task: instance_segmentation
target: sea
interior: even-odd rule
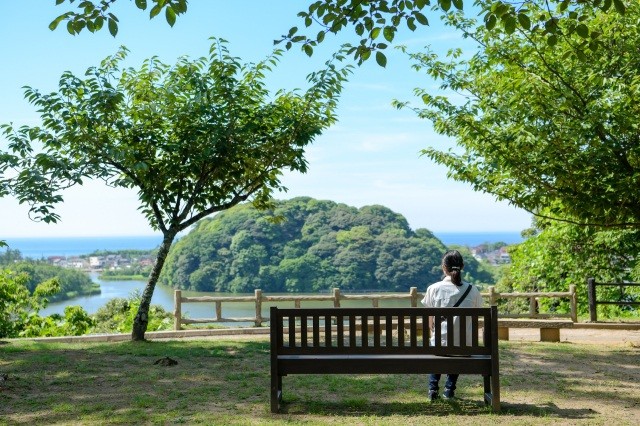
[[[2,238],[11,249],[20,251],[23,257],[27,257],[35,259],[47,258],[51,256],[60,256],[69,257],[89,254],[98,250],[106,250],[113,251],[129,249],[140,250],[151,250],[158,247],[162,240],[162,235],[152,236],[74,237],[13,238]],[[441,240],[446,246],[459,245],[473,247],[485,243],[503,242],[507,244],[515,244],[523,241],[520,232],[434,232],[435,236]],[[0,254],[7,249],[0,248]]]

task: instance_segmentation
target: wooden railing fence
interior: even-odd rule
[[[573,322],[577,322],[577,297],[575,285],[570,285],[568,292],[544,292],[500,293],[495,291],[495,287],[491,286],[488,293],[482,295],[488,297],[490,305],[496,305],[499,299],[512,299],[525,298],[529,299],[529,310],[527,313],[519,314],[499,313],[501,318],[529,318],[534,319],[553,318],[570,318]],[[567,314],[562,314],[550,312],[539,312],[539,307],[537,301],[541,298],[568,298],[570,302],[570,312]]]
[[[182,325],[193,324],[245,322],[252,322],[259,328],[264,322],[268,322],[270,318],[262,316],[262,303],[293,302],[298,309],[304,301],[323,301],[332,302],[333,307],[340,307],[342,301],[370,300],[372,307],[379,307],[380,300],[409,300],[409,306],[416,307],[424,295],[418,292],[416,287],[411,287],[409,293],[355,294],[342,294],[340,289],[334,288],[331,294],[323,295],[265,295],[257,288],[253,296],[206,296],[182,297],[182,290],[175,290],[174,297],[174,330],[180,330]],[[528,318],[569,317],[577,323],[577,311],[575,286],[571,285],[568,292],[528,293],[500,293],[495,291],[494,287],[489,287],[489,292],[481,295],[489,299],[489,305],[495,305],[499,299],[518,298],[530,298],[530,310],[528,314],[500,315],[507,318],[523,317]],[[541,297],[556,298],[570,298],[570,314],[562,315],[550,313],[537,313],[536,300]],[[215,318],[182,318],[182,307],[183,303],[215,303]],[[222,313],[222,303],[255,302],[255,317],[241,317],[225,318]]]
[[[640,286],[640,283],[627,282],[619,283],[604,283],[596,282],[594,278],[587,278],[587,283],[589,303],[590,321],[595,322],[597,321],[597,304],[605,304],[633,306],[640,306],[640,302],[624,301],[621,300],[617,301],[603,301],[597,300],[596,287],[599,286],[620,287],[620,299],[624,298],[624,288],[629,287]]]

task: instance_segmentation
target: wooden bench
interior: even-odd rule
[[[278,413],[282,399],[282,377],[291,374],[427,374],[431,373],[450,374],[478,374],[484,377],[484,400],[496,412],[500,410],[499,364],[497,326],[497,307],[487,308],[305,308],[282,309],[273,306],[270,311],[271,361],[271,412]],[[441,323],[437,320],[434,332],[436,345],[431,346],[429,340],[431,332],[427,325],[429,316],[446,317],[447,325],[447,340],[452,343],[454,337],[453,320],[455,315],[460,317],[460,340],[463,346],[441,346]],[[468,320],[472,326],[471,345],[467,345],[466,326]]]
[[[574,323],[570,320],[557,320],[535,319],[505,319],[503,318],[498,320],[498,338],[501,340],[509,340],[509,328],[540,328],[540,341],[547,342],[560,342],[560,328],[572,328]]]

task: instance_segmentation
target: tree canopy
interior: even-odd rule
[[[427,229],[411,230],[405,218],[385,207],[377,205],[357,208],[333,202],[302,197],[278,202],[273,210],[260,211],[249,205],[240,205],[201,222],[187,235],[178,241],[167,258],[167,265],[160,279],[162,283],[178,288],[202,291],[237,292],[251,292],[256,288],[272,292],[311,292],[326,291],[335,287],[345,291],[377,290],[382,291],[407,291],[414,285],[422,291],[430,284],[442,278],[441,259],[446,247]],[[472,256],[465,256],[465,279],[477,283],[491,283],[493,278]]]
[[[576,223],[603,226],[640,226],[640,136],[636,118],[640,113],[637,100],[640,93],[640,57],[637,53],[640,35],[637,23],[640,13],[640,6],[633,2],[622,16],[612,12],[603,13],[583,6],[584,20],[580,23],[590,31],[572,28],[568,22],[559,22],[563,35],[554,39],[534,31],[518,30],[510,34],[503,30],[490,30],[459,15],[450,17],[449,23],[478,42],[479,52],[470,58],[463,58],[460,51],[452,51],[445,60],[428,51],[412,54],[417,67],[442,83],[445,96],[436,95],[421,89],[415,90],[427,107],[415,107],[420,117],[429,119],[437,132],[454,138],[457,147],[445,152],[433,146],[424,150],[424,154],[449,168],[449,177],[470,183],[475,189],[493,194],[537,215]],[[598,32],[602,49],[591,51],[581,49],[580,45]]]
[[[384,67],[388,59],[383,52],[393,41],[398,30],[405,27],[412,31],[421,26],[429,26],[429,15],[443,16],[453,10],[464,10],[464,0],[318,0],[310,2],[308,8],[297,14],[309,32],[305,34],[295,25],[275,43],[285,42],[287,49],[299,43],[305,53],[312,56],[314,47],[325,40],[326,35],[352,30],[360,39],[349,51],[359,63],[367,60],[374,52],[377,63]],[[467,10],[478,10],[487,29],[500,28],[510,34],[519,29],[536,32],[550,38],[564,35],[567,28],[579,28],[579,33],[589,36],[590,29],[581,24],[584,18],[581,12],[582,7],[595,8],[604,12],[614,10],[623,16],[627,7],[625,0],[476,0],[471,8],[467,2]],[[117,0],[85,0],[78,1],[76,10],[68,10],[54,19],[49,26],[53,31],[61,22],[66,22],[67,32],[77,34],[86,29],[92,32],[101,30],[106,23],[110,33],[115,37],[118,31],[118,18],[110,9]],[[149,10],[150,19],[162,15],[172,27],[178,16],[188,11],[188,0],[135,0],[135,7],[144,11]],[[597,30],[591,36],[591,42],[580,47],[582,49],[594,49],[598,48],[597,35],[601,31]],[[56,0],[56,5],[71,4],[77,0]]]
[[[66,71],[61,78],[58,91],[46,95],[28,86],[24,96],[39,109],[42,125],[14,128],[12,124],[1,127],[9,143],[9,151],[0,156],[1,183],[21,200],[31,204],[31,214],[52,222],[58,219],[52,207],[62,200],[61,189],[82,183],[84,178],[103,179],[108,185],[137,189],[141,210],[153,228],[164,233],[155,265],[143,294],[133,332],[133,339],[144,339],[150,301],[167,253],[176,235],[206,216],[224,210],[249,199],[257,206],[268,207],[273,191],[283,190],[279,177],[284,169],[306,172],[305,147],[326,128],[336,121],[334,110],[349,68],[338,68],[329,62],[325,68],[308,76],[309,88],[305,93],[279,91],[274,95],[264,86],[263,77],[276,65],[281,52],[277,51],[260,63],[245,65],[229,54],[224,40],[213,39],[209,57],[192,60],[182,58],[172,67],[155,58],[149,59],[138,69],[119,67],[127,52],[125,47],[99,65],[88,69],[84,79]]]

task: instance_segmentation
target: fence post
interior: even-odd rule
[[[256,327],[260,327],[262,322],[262,317],[261,313],[262,309],[262,291],[259,289],[255,289],[255,311],[256,315],[255,324]]]
[[[572,284],[572,285],[569,286],[570,298],[570,311],[571,319],[574,323],[578,321],[577,316],[577,301],[576,286]]]
[[[418,298],[417,287],[411,287],[410,289],[411,303],[411,307],[417,307],[418,302]]]
[[[181,290],[175,290],[174,293],[174,330],[178,331],[179,330],[181,329]]]
[[[333,291],[334,307],[340,307],[340,292],[339,288],[334,288]]]
[[[496,301],[496,295],[495,288],[494,286],[490,286],[489,289],[489,306],[493,306],[497,304]]]
[[[530,317],[535,317],[537,309],[536,308],[536,298],[537,297],[533,296],[529,298],[529,313]]]
[[[216,301],[215,304],[215,310],[216,320],[219,321],[222,317],[222,307],[221,309],[222,302],[220,301]]]
[[[596,307],[597,303],[596,298],[596,283],[594,278],[587,278],[587,282],[588,292],[589,303],[590,321],[593,322],[597,322],[597,311]]]

